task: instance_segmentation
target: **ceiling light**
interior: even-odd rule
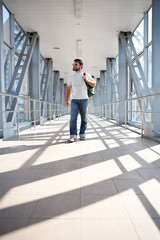
[[[77,57],[80,58],[82,57],[82,40],[81,39],[77,39],[76,43],[77,51]]]
[[[59,50],[61,48],[57,47],[53,47],[54,50]]]
[[[81,18],[82,14],[82,0],[74,0],[74,11],[76,18]]]

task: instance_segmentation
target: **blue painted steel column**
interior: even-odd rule
[[[97,78],[96,88],[95,89],[94,102],[95,114],[98,116],[100,116],[100,96],[99,98],[100,92],[100,78]]]
[[[54,75],[53,88],[53,94],[54,104],[56,104],[57,104],[58,89],[59,77],[60,73],[59,75],[59,71],[54,71]],[[58,112],[57,111],[57,105],[56,106],[54,105],[54,115],[53,113],[54,117],[52,118],[55,118],[56,117]]]
[[[2,0],[0,0],[0,92],[4,92],[4,56],[3,39],[3,17],[2,4]],[[5,108],[4,97],[1,97],[0,95],[0,111],[4,111]],[[0,129],[3,129],[3,118],[4,114],[0,113]],[[4,132],[0,131],[0,137],[3,137],[3,133]]]
[[[144,136],[151,137],[153,136],[153,123],[151,118],[151,122],[150,119],[150,114],[145,113],[147,114],[143,115],[145,116],[143,120],[144,124],[143,122]],[[148,42],[148,12],[144,13],[144,46],[147,46]],[[144,70],[145,78],[147,81],[148,83],[148,47],[145,47],[144,50]],[[143,109],[146,110],[146,107]],[[149,97],[148,100],[150,100]],[[146,101],[142,102],[145,103],[145,102]]]
[[[148,43],[148,15],[147,11],[144,15],[144,46],[146,46]],[[147,81],[148,77],[148,48],[145,47],[144,49],[144,70],[145,78]]]
[[[111,119],[111,114],[112,116],[111,112],[112,108],[111,104],[112,98],[112,89],[110,75],[109,67],[110,61],[111,60],[107,59],[106,64],[106,105],[107,103],[106,112],[106,118],[107,120]]]
[[[33,99],[40,100],[40,58],[39,43],[39,39],[37,38],[34,50],[33,51],[33,52],[29,68],[29,89],[30,97]],[[31,110],[34,110],[32,109],[36,110],[35,115],[36,120],[37,120],[36,124],[39,124],[40,116],[40,111],[41,105],[37,103],[35,105],[35,109],[34,109],[34,105],[32,102],[31,106]],[[32,112],[31,117],[32,122],[34,118],[34,114]]]
[[[126,100],[127,92],[127,73],[126,62],[126,58],[122,43],[121,42],[121,41],[119,37],[119,82],[118,86],[119,100],[120,101]],[[117,122],[118,125],[126,123],[125,122],[125,103],[123,102],[121,103],[119,103],[118,113],[118,117]]]
[[[152,3],[152,46],[152,86],[153,92],[154,94],[159,93],[160,93],[160,1],[158,0],[153,0]],[[159,114],[155,114],[153,117],[153,127],[156,137],[156,132],[160,132],[160,116]],[[154,112],[160,112],[160,97],[155,97],[154,100]]]
[[[60,111],[60,117],[62,115],[62,111],[63,99],[64,95],[63,97],[63,93],[64,79],[62,78],[60,78],[60,86],[59,97]]]
[[[47,117],[49,118],[51,117],[52,119],[53,115],[53,61],[52,60],[50,72],[50,76],[48,80],[50,82],[48,82],[47,97],[47,101],[51,103],[52,103],[52,106],[51,106],[49,105],[51,104],[47,105],[47,111],[48,109],[47,113]]]
[[[105,87],[105,71],[102,71],[101,69],[100,74],[100,78],[101,88],[101,92],[99,97],[101,98],[101,117],[105,117],[105,107],[104,109],[105,101],[105,91],[104,93]]]

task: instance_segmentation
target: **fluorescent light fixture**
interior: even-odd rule
[[[74,11],[76,18],[81,18],[82,14],[82,0],[74,0]]]
[[[77,51],[77,57],[80,58],[82,57],[82,40],[81,39],[77,39],[76,43]]]
[[[53,47],[54,50],[59,50],[61,48],[57,47]]]

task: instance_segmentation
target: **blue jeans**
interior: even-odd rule
[[[71,109],[70,126],[70,138],[76,138],[77,136],[77,121],[78,111],[80,112],[81,118],[81,123],[79,136],[81,137],[85,137],[85,131],[87,127],[87,121],[88,103],[88,99],[72,99],[71,104]]]

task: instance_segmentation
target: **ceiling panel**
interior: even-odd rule
[[[150,0],[79,0],[11,0],[4,0],[4,2],[7,7],[15,16],[15,17],[24,30],[29,31],[37,31],[40,37],[40,51],[44,58],[53,58],[54,70],[60,70],[60,77],[65,79],[67,81],[68,76],[72,71],[72,63],[74,59],[80,56],[84,62],[84,70],[95,76],[96,78],[100,76],[100,70],[105,70],[106,66],[106,57],[116,57],[118,50],[118,37],[119,31],[133,31],[151,5],[152,1]],[[77,17],[75,13],[75,3],[81,16]],[[77,40],[81,40],[79,43],[79,56],[77,56]],[[59,50],[53,48],[58,46]]]

